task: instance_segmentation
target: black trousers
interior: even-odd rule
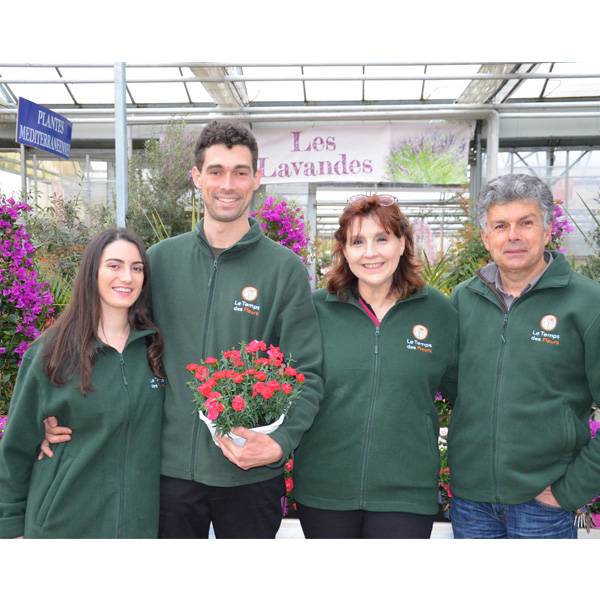
[[[402,512],[380,512],[357,510],[340,511],[319,509],[306,506],[298,503],[298,513],[304,536],[309,539],[426,539],[430,538],[434,520],[434,516],[424,515]]]
[[[244,539],[270,539],[275,537],[282,521],[282,508],[281,499],[285,494],[284,476],[280,475],[272,479],[258,483],[232,487],[218,487],[181,479],[161,476],[160,489],[160,505],[159,538],[208,538],[211,521],[217,538]]]

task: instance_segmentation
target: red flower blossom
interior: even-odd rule
[[[221,402],[217,401],[215,396],[215,398],[211,398],[206,401],[205,405],[207,409],[207,415],[208,419],[213,421],[217,419],[220,414],[224,411],[224,406]],[[220,398],[220,394],[216,393]]]
[[[289,493],[294,489],[294,483],[292,478],[290,477],[286,477],[285,480],[286,493],[290,494]]]
[[[257,340],[253,340],[248,344],[246,345],[245,350],[246,352],[251,353],[261,351],[265,351],[266,349],[266,344],[262,341]]]
[[[218,359],[214,358],[216,357],[208,356],[204,361],[205,364],[209,365],[218,363]]]
[[[294,368],[289,366],[284,369],[284,374],[290,376],[295,376],[297,373],[296,369],[294,369]]]
[[[294,462],[293,458],[291,458],[285,463],[284,467],[285,471],[290,472],[293,470]]]
[[[243,366],[243,362],[241,359],[241,351],[237,350],[229,350],[223,352],[223,356],[235,366],[239,367]]]
[[[202,381],[208,376],[209,372],[208,368],[202,365],[201,365],[195,370],[194,375],[194,377],[199,380]]]
[[[271,344],[267,354],[275,366],[280,366],[284,359],[284,355],[281,353],[280,348],[272,345]]]
[[[212,389],[216,382],[214,379],[208,379],[207,381],[202,384],[197,388],[198,392],[203,396],[208,398],[212,392]]]
[[[287,395],[289,395],[292,391],[293,390],[292,386],[288,383],[283,383],[281,386],[282,391]]]
[[[253,397],[260,395],[266,400],[270,399],[274,395],[275,391],[272,387],[268,385],[261,382],[257,382],[253,387]]]
[[[245,402],[242,396],[238,394],[233,397],[231,404],[232,408],[237,412],[240,412],[244,410],[245,406]]]
[[[259,381],[263,382],[266,380],[267,376],[267,374],[261,371],[256,371],[254,374],[255,379]]]
[[[300,373],[299,372],[296,376],[296,380],[300,383],[302,383],[305,381],[305,377],[304,374]]]

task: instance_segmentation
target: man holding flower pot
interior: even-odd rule
[[[283,464],[315,417],[322,391],[320,333],[311,298],[306,268],[294,253],[264,236],[258,223],[247,215],[251,200],[261,181],[257,170],[258,146],[250,130],[235,124],[212,122],[203,129],[195,147],[195,164],[192,170],[193,183],[203,192],[204,216],[194,231],[161,241],[149,250],[153,278],[152,293],[154,317],[165,339],[164,364],[168,380],[163,423],[159,537],[169,538],[207,538],[211,521],[218,538],[275,538],[282,518],[281,497],[285,495]],[[243,448],[222,437],[216,447],[207,428],[199,420],[186,382],[189,376],[185,366],[192,361],[218,355],[223,351],[254,339],[278,346],[306,377],[301,395],[291,407],[282,425],[269,435],[237,427],[232,432],[246,439]],[[49,442],[63,441],[61,436],[46,435]],[[64,432],[59,428],[51,428],[53,435]]]
[[[448,444],[452,491],[451,519],[455,538],[575,538],[574,511],[600,493],[600,438],[591,439],[588,422],[592,402],[600,402],[600,286],[573,271],[562,254],[546,250],[552,231],[553,198],[550,189],[537,177],[519,174],[502,176],[490,181],[480,194],[477,210],[483,241],[494,260],[455,290],[452,299],[459,312],[459,364],[458,391],[450,424]]]

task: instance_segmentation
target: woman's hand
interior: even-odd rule
[[[40,451],[38,455],[38,460],[41,460],[45,457],[52,458],[54,454],[50,446],[53,443],[62,443],[70,441],[71,439],[72,430],[67,427],[59,426],[58,422],[55,416],[50,416],[44,419],[45,436],[40,445]]]

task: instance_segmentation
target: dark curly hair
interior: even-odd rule
[[[392,278],[391,292],[401,300],[407,298],[423,287],[425,283],[420,275],[421,265],[415,255],[415,247],[413,237],[412,228],[408,220],[395,203],[390,206],[381,204],[379,196],[371,195],[348,204],[339,219],[339,227],[335,234],[335,242],[333,250],[333,266],[327,276],[327,288],[329,292],[336,295],[341,301],[346,301],[351,290],[357,283],[357,278],[351,271],[343,252],[354,220],[358,218],[372,216],[378,220],[385,231],[405,240],[405,248]]]
[[[221,144],[230,149],[235,145],[245,146],[250,150],[252,157],[252,164],[253,172],[256,173],[258,160],[258,147],[256,139],[250,130],[236,123],[213,121],[204,127],[196,143],[194,151],[194,157],[196,166],[200,171],[202,168],[206,149],[211,146]]]

